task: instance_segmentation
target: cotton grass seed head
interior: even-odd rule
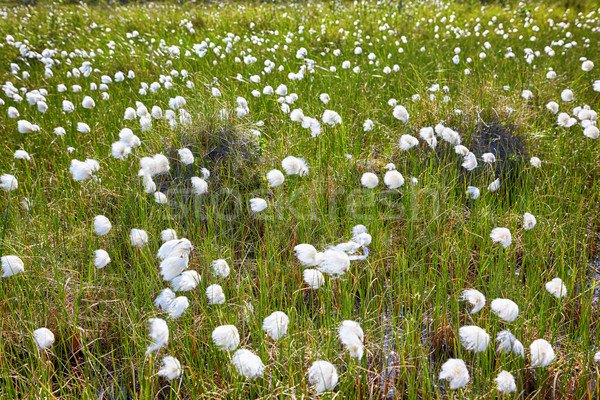
[[[459,359],[450,359],[442,365],[440,374],[439,375],[439,379],[449,381],[450,385],[450,389],[454,390],[458,389],[467,385],[469,380],[469,373],[463,360]]]
[[[137,229],[133,228],[135,229],[131,229],[129,237],[130,237],[130,242],[132,247],[142,248],[143,247],[147,244],[149,239],[146,231],[141,229]]]
[[[491,233],[490,236],[493,242],[495,243],[499,243],[505,248],[506,248],[511,245],[512,240],[512,236],[510,230],[506,228],[500,227],[498,228],[494,228]]]
[[[267,173],[266,177],[271,187],[276,187],[284,183],[285,178],[282,172],[276,169],[273,169]]]
[[[103,268],[110,263],[111,260],[109,255],[105,250],[99,249],[100,250],[95,250],[94,255],[94,265],[99,269]]]
[[[546,290],[553,296],[559,299],[566,297],[567,293],[567,289],[562,280],[563,279],[561,279],[557,277],[546,283],[545,286]]]
[[[468,301],[473,307],[470,314],[474,314],[481,310],[485,306],[486,302],[486,298],[482,293],[475,289],[469,289],[463,291],[460,299],[464,301]]]
[[[222,259],[217,259],[219,260],[214,260],[211,265],[213,274],[213,276],[218,277],[225,278],[229,275],[230,271],[230,268],[226,260]]]
[[[322,260],[323,253],[317,252],[314,246],[304,243],[294,246],[294,252],[296,256],[302,265],[309,267],[316,266],[320,264]]]
[[[321,262],[317,267],[318,270],[325,274],[336,276],[340,276],[344,274],[349,270],[350,264],[350,260],[347,254],[343,252],[334,250],[326,250],[323,254],[323,258]]]
[[[361,184],[365,187],[369,189],[372,189],[378,186],[379,181],[378,177],[374,174],[369,172],[363,174],[360,180]]]
[[[245,377],[247,379],[254,379],[260,377],[262,377],[265,369],[265,366],[259,357],[249,350],[243,349],[238,349],[234,354],[231,360],[231,362],[234,366],[238,374]]]
[[[207,287],[206,292],[207,300],[209,305],[216,305],[225,303],[225,295],[221,286],[217,284],[213,284]]]
[[[508,299],[494,299],[491,303],[491,309],[502,321],[507,322],[513,322],[518,316],[519,312],[519,308],[517,304],[512,301]]]
[[[234,325],[224,325],[218,327],[214,329],[211,335],[213,344],[223,351],[233,351],[239,346],[240,342],[240,338],[238,330]]]
[[[0,176],[0,188],[6,191],[12,191],[17,189],[18,187],[18,182],[15,176],[8,174],[4,174]]]
[[[263,320],[262,328],[272,339],[277,340],[286,335],[289,324],[289,317],[284,313],[280,311],[275,311]]]
[[[162,361],[161,369],[157,372],[157,375],[163,377],[169,381],[171,381],[180,377],[182,372],[182,368],[180,363],[178,359],[174,357],[170,356],[165,356]]]
[[[289,175],[296,175],[303,176],[308,174],[308,167],[303,159],[292,156],[288,156],[282,160],[281,165],[285,172]]]
[[[39,351],[40,350],[48,350],[52,346],[55,341],[55,335],[47,328],[43,327],[38,329],[33,332],[34,340]]]
[[[308,371],[308,378],[311,385],[313,385],[317,393],[321,393],[327,391],[333,391],[338,381],[338,376],[336,368],[329,362],[320,360],[313,362]]]
[[[471,325],[469,326],[464,326],[459,329],[460,340],[463,347],[467,350],[476,352],[476,353],[485,351],[489,343],[490,338],[483,328]]]
[[[199,275],[196,271],[192,270],[188,270],[183,272],[179,275],[174,278],[170,281],[172,287],[174,291],[189,291],[194,290],[197,286],[201,279]]]
[[[503,370],[498,375],[495,379],[496,387],[498,391],[504,394],[513,393],[516,391],[516,387],[515,380],[512,374],[508,372]]]
[[[384,182],[389,189],[396,189],[400,187],[405,183],[404,178],[401,173],[395,170],[391,170],[386,172],[384,176]]]
[[[260,198],[254,198],[249,200],[250,208],[252,212],[258,213],[265,210],[267,207],[267,203],[264,199]]]
[[[303,278],[306,284],[310,287],[315,290],[319,289],[325,283],[325,279],[323,274],[319,271],[315,269],[307,269],[303,271]]]
[[[2,273],[1,277],[4,278],[10,277],[14,275],[19,274],[24,272],[24,263],[18,256],[12,255],[8,255],[0,258],[1,265],[2,269]]]
[[[526,230],[530,230],[534,228],[537,222],[535,217],[531,214],[526,212],[523,217],[523,228]]]
[[[534,368],[541,367],[539,368],[544,368],[551,364],[555,357],[555,353],[550,343],[543,339],[537,339],[531,343],[529,350],[530,350],[530,356],[531,366]]]
[[[150,318],[149,321],[149,335],[152,341],[151,345],[149,345],[146,351],[146,355],[163,347],[167,345],[169,340],[169,331],[167,323],[163,319],[157,318]]]

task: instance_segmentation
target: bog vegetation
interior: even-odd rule
[[[338,2],[91,5],[44,2],[34,7],[15,6],[0,8],[0,200],[1,218],[0,341],[0,398],[120,399],[365,398],[589,399],[600,396],[598,330],[600,152],[596,112],[600,102],[600,11],[587,6],[550,8],[534,1],[501,5],[444,1]]]

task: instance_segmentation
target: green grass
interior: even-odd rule
[[[574,106],[598,107],[600,96],[591,83],[600,77],[598,12],[552,9],[533,3],[509,6],[452,3],[408,2],[402,7],[350,2],[302,3],[149,4],[125,6],[44,5],[0,9],[0,38],[10,34],[40,54],[45,48],[58,50],[52,78],[45,78],[43,63],[24,57],[4,40],[0,49],[0,80],[30,90],[46,88],[48,112],[40,113],[25,100],[17,104],[1,92],[0,121],[0,173],[14,174],[20,183],[17,191],[0,193],[0,210],[8,209],[1,255],[16,254],[25,261],[25,273],[0,280],[0,398],[192,398],[317,398],[305,374],[314,360],[332,361],[340,376],[336,390],[321,397],[354,398],[501,398],[493,380],[502,369],[514,374],[518,390],[511,398],[597,398],[600,393],[596,353],[600,170],[599,143],[582,135],[582,127],[560,128],[545,105],[553,99],[570,115]],[[471,181],[451,146],[440,139],[435,152],[423,142],[406,152],[398,148],[399,137],[439,123],[459,131],[464,145],[470,147],[479,129],[495,122],[511,127],[524,144],[524,157],[513,162],[519,177],[493,194],[486,189],[494,176],[481,161]],[[170,320],[151,303],[163,288],[156,257],[162,230],[171,227],[194,244],[190,265],[203,278],[196,290],[183,293],[191,304],[180,319]],[[318,292],[306,287],[293,247],[308,242],[320,250],[351,239],[355,224],[365,224],[373,238],[366,261],[354,261],[342,279],[329,279]],[[266,366],[264,377],[249,382],[240,377],[230,363],[231,354],[217,350],[210,339],[213,328],[226,324],[237,325],[244,347],[258,354]],[[185,96],[194,125],[171,130],[166,120],[153,120],[152,130],[142,133],[138,121],[123,121],[124,110],[138,101],[167,110],[170,97]],[[281,111],[277,95],[253,97],[251,91],[282,84],[299,97],[291,107],[320,120],[325,109],[338,111],[343,122],[315,137]],[[169,205],[158,205],[138,181],[139,158],[158,153],[169,156],[172,171],[156,178],[157,187],[169,196]],[[360,322],[366,337],[363,361],[352,360],[337,338],[337,329],[344,318]],[[307,177],[287,176],[284,185],[270,189],[265,174],[290,155],[304,158],[311,169]],[[463,358],[471,376],[468,386],[455,392],[437,377],[447,358]],[[146,358],[148,318],[165,317],[171,333],[169,346]],[[492,336],[486,352],[475,355],[461,347],[458,329],[471,324],[482,327]],[[110,147],[123,127],[130,127],[143,142],[124,162],[110,157]],[[532,370],[527,346],[538,337],[550,341],[557,355],[549,368]],[[290,317],[288,335],[274,343],[261,329],[263,319],[277,309]],[[526,346],[526,358],[495,353],[495,335],[507,328]],[[97,181],[75,182],[69,172],[70,159],[98,159]],[[519,319],[505,325],[492,312],[488,303],[501,296],[519,304]],[[180,359],[184,376],[169,383],[155,375],[165,354]],[[173,77],[173,88],[140,95],[139,86],[185,68],[190,77]],[[488,306],[473,316],[459,294],[472,287],[487,295]],[[189,178],[210,169],[209,194],[199,198],[188,195]],[[107,101],[89,83],[132,69],[136,78],[109,84]],[[392,161],[404,176],[406,184],[393,192],[383,185],[384,166]],[[48,352],[37,351],[31,332],[45,326],[54,332],[57,341]],[[303,46],[317,66],[301,80],[288,80],[304,63],[295,54]],[[209,306],[204,291],[212,283],[222,284],[227,300],[222,306]],[[494,227],[509,227],[514,240],[507,249],[493,244],[489,236]],[[93,235],[92,219],[100,213],[110,218],[114,228],[104,238]],[[559,302],[543,288],[555,276],[564,280],[569,295]],[[210,263],[225,257],[233,271],[226,280],[212,277]],[[142,250],[129,246],[129,230],[146,229],[151,239]],[[407,125],[395,119],[387,102],[393,97],[411,113]],[[178,162],[176,148],[191,147],[197,163],[185,168]],[[103,270],[94,268],[93,250],[106,249],[113,261]],[[204,57],[184,53],[203,41],[220,46],[221,59],[210,46]],[[96,70],[89,78],[66,76],[88,59]],[[380,185],[372,191],[359,185],[364,171],[378,174]],[[261,214],[250,213],[248,199],[265,197],[270,207]],[[16,131],[19,118],[39,125],[41,131],[22,135]],[[249,116],[235,118],[236,96],[248,99]],[[568,50],[554,44],[555,56],[547,56],[543,48],[561,39],[578,43]],[[537,216],[537,227],[527,232],[521,227],[525,211]],[[464,193],[470,183],[479,187],[482,195],[473,202]],[[559,94],[568,87],[576,94],[573,103],[562,103]],[[88,111],[80,106],[84,95],[93,96],[97,107]],[[32,162],[12,159],[16,149],[29,151]],[[28,80],[11,73],[11,62],[30,73]],[[582,72],[580,56],[597,63],[591,72]],[[529,64],[524,59],[526,47],[542,53]],[[61,111],[65,98],[76,104],[73,114]],[[81,121],[90,125],[91,133],[78,133],[74,126]],[[182,57],[171,57],[165,47],[179,45]],[[262,74],[266,59],[277,65],[271,74]],[[367,117],[376,123],[373,132],[362,132]],[[20,110],[18,119],[7,118],[9,105]],[[528,164],[533,155],[543,160],[540,170]],[[211,97],[215,77],[223,96]],[[459,65],[451,61],[456,46],[461,48]],[[449,87],[430,97],[432,84]],[[532,101],[520,97],[523,89],[534,91]],[[230,52],[225,52],[227,34],[234,35]],[[58,125],[67,129],[64,138],[53,134]],[[249,53],[258,59],[253,65],[242,62]],[[345,59],[361,70],[341,69]],[[332,100],[325,106],[318,98],[327,92]],[[19,204],[24,196],[32,203],[28,211]],[[81,58],[78,51],[95,52],[94,58]],[[386,75],[382,69],[396,65],[400,70]],[[545,79],[550,66],[559,78]],[[253,314],[245,316],[245,303],[253,305]],[[218,117],[221,108],[229,110],[225,121]],[[261,83],[250,83],[250,75],[260,75]],[[70,89],[75,83],[84,89],[77,94]],[[450,26],[464,31],[459,39]],[[353,54],[357,41],[364,52]],[[509,46],[516,56],[505,58]],[[70,90],[57,92],[63,82]]]

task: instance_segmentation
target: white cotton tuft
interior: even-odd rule
[[[573,92],[569,89],[566,89],[561,92],[561,99],[565,102],[569,102],[573,100],[574,96]]]
[[[166,229],[162,231],[161,232],[161,239],[163,242],[167,242],[172,240],[176,240],[177,238],[177,234],[175,230],[171,229]]]
[[[402,135],[399,141],[399,146],[401,150],[406,151],[418,145],[418,139],[411,135],[405,134],[403,135]]]
[[[191,252],[193,248],[192,243],[187,239],[184,238],[180,239],[176,239],[170,240],[162,244],[157,253],[157,258],[163,260],[170,257],[177,257],[188,256]]]
[[[194,290],[197,286],[201,279],[199,275],[196,271],[188,270],[183,272],[178,276],[172,279],[170,283],[174,291],[189,291]]]
[[[477,313],[479,311],[485,306],[486,302],[486,298],[482,293],[477,290],[473,289],[469,289],[463,291],[460,299],[464,301],[468,301],[473,307],[471,311],[471,314]]]
[[[165,378],[169,381],[179,378],[181,375],[182,370],[181,365],[178,359],[171,356],[165,356],[162,361],[161,369],[157,373],[157,375]]]
[[[170,281],[179,275],[188,268],[189,259],[187,255],[181,256],[175,256],[166,258],[161,262],[160,267],[160,273],[165,281]]]
[[[189,306],[189,300],[184,296],[179,296],[172,301],[168,309],[170,319],[176,319],[180,317],[185,311]]]
[[[512,352],[517,355],[524,357],[524,348],[522,344],[510,331],[505,330],[498,333],[496,337],[497,348],[496,349],[497,352]]]
[[[213,276],[217,277],[226,278],[230,273],[230,268],[226,260],[222,259],[218,259],[213,261],[211,265],[213,273]]]
[[[163,193],[158,191],[154,193],[154,198],[156,203],[159,204],[167,204],[168,200],[167,196]]]
[[[264,319],[263,323],[262,328],[272,339],[277,340],[286,335],[289,323],[289,317],[284,313],[280,311],[275,311]]]
[[[87,163],[74,159],[72,159],[70,166],[69,171],[73,176],[74,181],[83,181],[89,179],[93,175],[93,171]]]
[[[494,192],[498,190],[500,188],[501,184],[501,182],[499,178],[495,180],[488,186],[488,190],[491,192]]]
[[[146,231],[141,229],[135,229],[135,228],[130,230],[130,242],[132,247],[142,248],[143,247],[148,243],[148,235]]]
[[[594,68],[594,64],[593,62],[589,60],[585,60],[582,64],[581,68],[584,72],[588,72],[592,70]]]
[[[55,337],[53,333],[48,328],[43,327],[38,329],[33,332],[35,342],[38,350],[46,350],[50,348],[55,341]]]
[[[494,299],[491,303],[491,308],[494,313],[503,321],[508,322],[513,322],[517,318],[519,313],[519,309],[518,305],[514,302],[508,299]]]
[[[554,114],[555,114],[559,111],[559,107],[558,103],[552,101],[546,104],[546,108]]]
[[[350,260],[347,253],[329,249],[331,250],[326,250],[323,254],[321,263],[317,267],[318,270],[325,274],[337,276],[341,276],[349,270],[350,264]]]
[[[476,168],[478,164],[477,161],[475,154],[471,152],[469,152],[463,159],[462,167],[466,169],[467,171],[471,171]]]
[[[394,107],[393,114],[394,118],[398,119],[399,120],[404,123],[407,123],[409,118],[409,114],[406,108],[401,105],[397,105]]]
[[[107,234],[111,229],[112,225],[108,218],[102,215],[97,215],[99,216],[94,217],[93,223],[94,233],[99,236],[103,236]]]
[[[523,228],[526,230],[530,230],[534,228],[537,222],[535,216],[527,212],[526,212],[523,217]]]
[[[18,187],[18,182],[16,178],[12,175],[8,174],[3,174],[0,178],[0,188],[5,190],[8,191],[16,190]]]
[[[351,320],[344,320],[342,323],[338,331],[338,336],[345,348],[349,351],[352,358],[356,358],[360,361],[363,355],[364,349],[364,333],[359,323]]]
[[[248,379],[253,379],[257,377],[262,377],[265,367],[260,358],[252,352],[248,350],[244,349],[238,349],[234,354],[231,361],[235,368],[238,373]]]
[[[338,381],[338,376],[336,368],[329,362],[321,360],[313,362],[308,371],[308,377],[310,384],[314,386],[317,393],[334,390],[335,387]]]
[[[217,284],[214,284],[209,286],[206,290],[206,294],[209,305],[225,304],[225,296],[224,294],[221,286]]]
[[[307,175],[309,170],[308,167],[303,159],[292,156],[288,156],[282,160],[281,165],[285,172],[289,175],[296,175],[303,176]]]
[[[484,162],[485,163],[491,164],[495,162],[496,162],[496,156],[492,153],[486,153],[482,154],[482,159]]]
[[[303,271],[303,277],[306,284],[310,287],[315,290],[319,289],[325,282],[324,275],[319,271],[315,269],[307,269]]]
[[[396,189],[400,187],[405,183],[404,178],[401,173],[395,170],[391,170],[386,172],[384,176],[384,182],[389,189]]]
[[[23,120],[19,120],[17,123],[17,129],[19,133],[23,133],[24,134],[29,133],[36,132],[40,130],[40,128],[38,125],[30,123],[29,121]]]
[[[103,268],[110,263],[111,260],[109,255],[105,250],[99,249],[100,250],[95,250],[94,255],[94,265],[99,269]]]
[[[218,327],[214,329],[211,336],[212,338],[213,344],[223,351],[233,351],[239,346],[240,342],[240,338],[238,330],[234,325],[224,325]]]
[[[494,228],[491,233],[490,236],[493,242],[502,244],[503,247],[506,248],[511,244],[512,240],[512,238],[510,230],[506,228],[500,227],[498,228]]]
[[[543,339],[537,339],[531,343],[530,348],[530,352],[531,366],[534,368],[538,367],[545,368],[553,361],[555,357],[555,353],[550,343]]]
[[[144,157],[140,159],[140,171],[139,175],[148,175],[152,177],[168,172],[170,169],[169,160],[162,154],[157,154],[151,157]]]
[[[111,153],[112,157],[117,158],[115,159],[124,160],[131,152],[132,148],[125,143],[120,141],[112,143],[111,148]]]
[[[31,157],[27,151],[23,150],[16,150],[14,154],[14,158],[16,159],[20,159],[28,161],[32,160],[31,159]]]
[[[456,154],[464,157],[468,155],[470,152],[468,148],[466,146],[462,145],[458,144],[460,145],[456,145],[454,148]]]
[[[155,299],[153,303],[156,307],[164,311],[169,310],[171,303],[175,300],[176,296],[174,292],[168,288],[164,288],[161,292]]]
[[[323,114],[322,119],[323,123],[324,123],[333,127],[338,124],[341,124],[342,122],[341,116],[336,112],[331,110],[325,110]]]
[[[178,150],[179,158],[182,163],[186,165],[190,165],[194,163],[194,157],[190,149],[186,148],[183,148]]]
[[[464,326],[459,329],[460,340],[462,345],[468,350],[476,352],[481,352],[485,351],[489,343],[490,338],[488,334],[482,328],[472,325]]]
[[[473,200],[477,199],[480,195],[480,192],[478,188],[473,186],[468,186],[467,189],[466,193],[469,198]]]
[[[136,147],[140,146],[141,142],[139,138],[135,135],[131,129],[127,128],[123,128],[119,133],[119,141],[123,143],[132,148],[136,148]]]
[[[266,209],[267,207],[267,203],[264,199],[260,198],[254,198],[249,200],[250,206],[251,211],[257,213],[262,211]]]
[[[369,189],[372,189],[378,186],[379,181],[378,176],[372,173],[368,172],[363,174],[360,180],[361,184],[365,187]]]
[[[193,194],[197,196],[204,194],[208,192],[208,186],[207,182],[203,179],[198,177],[193,177],[192,176],[191,181],[193,192]]]
[[[459,359],[448,359],[442,366],[439,378],[443,380],[448,380],[450,383],[450,389],[455,390],[460,388],[466,386],[469,380],[469,373],[463,360]]]
[[[550,294],[559,299],[566,297],[567,293],[567,289],[563,282],[560,278],[555,278],[545,284],[546,289]]]
[[[294,247],[294,252],[300,263],[304,266],[310,267],[319,265],[321,262],[323,253],[319,253],[312,245],[303,243],[305,244],[299,244]]]
[[[592,125],[586,126],[583,132],[584,136],[585,136],[591,139],[598,139],[600,136],[600,131],[597,126]]]
[[[274,170],[269,171],[266,176],[270,186],[275,187],[281,185],[284,181],[285,180],[284,176],[282,172],[276,169],[272,169]]]
[[[512,393],[516,391],[516,386],[514,378],[512,374],[508,372],[503,370],[498,375],[495,380],[497,386],[497,390],[502,393]]]
[[[88,109],[92,109],[95,107],[95,103],[93,99],[91,97],[87,96],[86,95],[82,101],[82,104],[83,108]]]
[[[163,347],[167,345],[169,340],[169,331],[167,323],[163,319],[157,318],[150,318],[149,321],[149,335],[152,340],[152,344],[148,347],[146,351],[146,355]]]

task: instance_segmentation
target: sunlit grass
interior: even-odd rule
[[[403,9],[379,4],[323,3],[98,6],[52,5],[3,9],[0,36],[29,41],[32,50],[59,49],[53,77],[46,79],[42,63],[19,56],[19,49],[4,42],[0,50],[0,79],[29,90],[47,88],[48,112],[40,113],[26,102],[15,103],[0,92],[1,172],[16,175],[18,190],[0,193],[0,210],[8,209],[1,255],[16,254],[25,261],[25,273],[0,280],[0,398],[224,398],[317,397],[305,374],[314,360],[324,359],[336,365],[340,383],[328,398],[501,398],[493,380],[501,370],[511,371],[517,382],[516,398],[594,398],[598,396],[597,337],[598,204],[600,165],[598,142],[583,136],[581,127],[559,128],[545,104],[554,99],[565,113],[585,104],[597,108],[600,94],[591,89],[600,67],[598,20],[578,26],[586,14],[529,5],[516,6],[406,3]],[[486,188],[495,178],[492,168],[480,162],[475,174],[467,175],[451,145],[440,140],[434,151],[423,142],[405,153],[398,148],[399,137],[439,123],[457,130],[468,149],[485,126],[507,126],[524,144],[513,160],[518,176],[493,194]],[[170,320],[151,303],[164,287],[156,257],[162,229],[172,228],[195,245],[189,264],[203,278],[196,289],[185,293],[191,304],[180,319]],[[351,262],[350,272],[315,291],[306,286],[293,246],[308,242],[320,250],[351,239],[356,224],[365,224],[373,238],[367,260]],[[236,374],[229,353],[220,351],[210,342],[213,328],[227,323],[238,327],[242,348],[252,349],[266,365],[264,377],[248,382]],[[154,120],[151,131],[141,132],[138,120],[124,121],[124,111],[138,101],[167,110],[170,97],[185,96],[194,124],[171,130],[166,120]],[[290,107],[320,120],[326,108],[340,113],[342,124],[325,126],[317,139],[282,111],[276,95],[253,97],[251,91],[282,84],[299,97]],[[529,357],[494,353],[496,333],[507,328],[527,346],[540,337],[553,345],[557,357],[547,369],[530,369]],[[168,196],[169,205],[158,205],[138,181],[139,158],[158,153],[170,157],[171,171],[155,178],[157,188]],[[351,359],[336,336],[344,319],[359,321],[366,335],[363,361]],[[290,155],[304,158],[310,168],[308,176],[288,176],[282,186],[270,188],[264,175]],[[463,358],[472,377],[468,385],[455,393],[437,376],[447,358]],[[148,318],[165,317],[171,331],[169,346],[146,358]],[[485,353],[473,354],[461,346],[458,331],[462,325],[479,325],[491,335]],[[110,147],[123,127],[130,127],[143,143],[123,161],[110,157]],[[276,310],[290,317],[289,334],[275,342],[262,332],[262,320]],[[71,159],[98,159],[97,181],[75,182],[68,169]],[[519,304],[520,315],[513,323],[501,323],[488,307],[493,298],[508,298]],[[155,375],[165,354],[180,359],[184,376],[169,383]],[[173,88],[140,95],[140,86],[185,68],[190,77],[173,76]],[[459,297],[469,287],[485,293],[489,305],[475,315]],[[107,101],[89,83],[100,84],[100,76],[133,70],[136,78],[109,84]],[[43,325],[53,331],[57,341],[49,351],[38,352],[31,333]],[[201,197],[190,196],[189,178],[210,169],[209,193]],[[386,164],[392,162],[407,181],[398,191],[383,186]],[[560,302],[545,291],[544,284],[557,276],[564,280],[569,295]],[[300,81],[287,78],[307,63],[295,56],[302,46],[317,66]],[[226,304],[209,307],[204,289],[215,282],[223,286]],[[496,226],[512,231],[512,244],[505,250],[488,237]],[[568,33],[579,45],[567,50],[555,45],[555,57],[546,56],[544,48]],[[108,236],[93,234],[92,219],[102,213],[114,224]],[[146,229],[151,240],[140,250],[129,245],[130,229]],[[227,279],[212,277],[211,261],[225,258],[233,270]],[[205,40],[220,46],[221,59],[210,46],[204,57],[184,53]],[[406,125],[392,116],[391,98],[406,107],[411,117]],[[88,59],[97,70],[90,78],[66,76]],[[185,145],[194,152],[196,164],[186,167],[177,161],[177,150]],[[113,260],[105,269],[94,268],[93,253],[104,248]],[[379,175],[379,186],[371,190],[359,185],[364,171]],[[472,33],[459,39],[444,30],[452,13],[455,25]],[[234,117],[237,96],[247,98],[250,114],[243,118]],[[17,133],[17,119],[39,124],[40,132]],[[247,202],[257,196],[266,200],[269,208],[255,215]],[[525,211],[537,216],[536,228],[525,232],[522,221]],[[569,87],[576,94],[573,103],[560,102],[560,92]],[[464,192],[469,185],[478,186],[482,196],[471,201]],[[590,73],[582,72],[580,56],[598,64]],[[517,30],[505,39],[494,31],[500,24]],[[524,58],[526,47],[542,52],[530,65]],[[95,52],[94,58],[60,54],[61,50]],[[12,159],[17,148],[30,152],[32,161]],[[91,110],[80,107],[85,95],[93,96],[97,106]],[[74,113],[62,112],[64,98],[76,104]],[[91,133],[77,133],[76,122],[88,123]],[[170,57],[167,46],[180,46],[181,57]],[[271,74],[262,73],[267,59],[277,65]],[[7,118],[9,105],[19,109],[20,118]],[[523,89],[533,90],[534,98],[526,102],[520,95]],[[476,17],[488,34],[475,36]],[[233,33],[232,51],[225,52],[227,33]],[[235,62],[250,54],[258,58],[256,63]],[[375,122],[372,132],[362,131],[367,118]],[[532,155],[542,159],[541,169],[529,164]],[[461,48],[458,66],[451,61],[456,46]],[[557,72],[557,80],[545,79],[549,66]],[[326,92],[332,100],[325,106],[318,97]],[[64,138],[53,134],[58,125],[66,129]],[[223,97],[212,97],[211,87],[219,87]],[[55,87],[63,82],[70,90],[60,94]],[[10,63],[17,63],[22,71],[12,75]],[[23,197],[30,201],[29,211],[20,205]],[[261,83],[250,83],[251,75],[260,75]],[[75,83],[84,89],[77,94],[70,89]],[[225,120],[218,116],[223,107],[229,111]],[[568,28],[556,28],[561,20],[570,23]],[[516,57],[505,58],[509,46]],[[358,44],[364,54],[353,54]],[[353,68],[341,68],[347,59]]]

